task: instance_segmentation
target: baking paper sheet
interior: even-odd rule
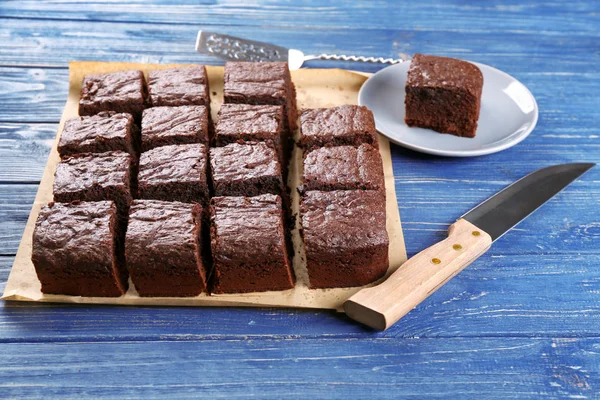
[[[312,290],[307,287],[307,275],[301,243],[296,231],[294,235],[296,248],[295,261],[297,283],[294,289],[284,291],[244,294],[202,295],[190,298],[175,298],[169,297],[155,298],[139,297],[131,283],[129,291],[123,296],[115,298],[66,296],[62,295],[46,295],[40,292],[41,286],[31,261],[32,234],[40,208],[52,200],[53,176],[59,157],[56,146],[65,121],[78,116],[78,103],[82,78],[86,75],[132,69],[147,71],[177,66],[171,65],[95,62],[71,62],[70,67],[70,86],[68,98],[39,189],[20,244],[2,299],[9,300],[73,303],[173,306],[259,306],[334,309],[341,310],[342,302],[362,288],[318,289]],[[358,92],[366,77],[362,74],[336,69],[305,69],[292,72],[292,77],[297,89],[298,108],[328,107],[346,104],[356,104]],[[387,199],[387,230],[390,238],[388,275],[399,267],[406,259],[406,254],[395,190],[389,143],[387,139],[380,136],[379,143],[384,168]],[[223,100],[223,67],[207,66],[211,95],[211,106],[213,121],[217,120],[216,115]],[[295,149],[291,169],[290,184],[296,187],[301,160],[300,150]],[[297,212],[298,191],[292,190],[295,209]]]

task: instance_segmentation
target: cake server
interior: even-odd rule
[[[296,70],[300,68],[305,61],[316,60],[354,61],[360,62],[387,64],[396,64],[407,61],[408,57],[405,59],[397,59],[377,57],[352,56],[332,54],[306,55],[301,51],[296,49],[291,49],[263,42],[248,40],[242,38],[231,36],[200,30],[198,34],[195,48],[197,52],[210,55],[215,56],[227,61],[243,61],[264,62],[283,61],[288,62],[290,70]]]
[[[362,289],[344,303],[344,310],[350,318],[381,331],[387,329],[448,281],[488,250],[492,243],[596,164],[590,163],[572,163],[552,166],[537,170],[514,183],[474,208],[450,226],[448,238],[434,245],[412,257],[382,283],[374,287]]]

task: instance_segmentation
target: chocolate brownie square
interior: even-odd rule
[[[54,200],[58,202],[85,201],[92,201],[111,200],[115,201],[119,214],[126,217],[129,205],[135,192],[135,160],[130,154],[120,151],[115,151],[96,154],[86,153],[63,159],[57,166],[53,188]]]
[[[34,230],[32,244],[32,261],[41,284],[41,292],[48,294],[97,297],[119,297],[128,290],[128,277],[123,258],[123,231],[117,221],[117,214],[114,202],[110,201],[95,202],[51,203],[41,209]]]
[[[147,90],[144,78],[143,72],[138,70],[131,70],[105,74],[85,76],[82,83],[81,94],[79,105],[79,115],[92,115],[100,113],[102,111],[112,111],[132,114],[138,121],[143,111],[147,104]]]
[[[210,107],[209,85],[207,72],[205,66],[201,65],[197,66],[174,68],[150,71],[148,75],[148,89],[150,101],[153,106],[172,106],[201,105]]]
[[[282,172],[277,153],[273,148],[262,142],[244,142],[230,144],[223,147],[210,148],[210,158],[212,183],[215,196],[255,196],[268,193],[281,195],[283,191],[283,185]]]
[[[291,80],[291,76],[287,62],[267,62],[263,63],[247,62],[227,62],[225,66],[224,79],[224,103],[230,103],[264,105],[280,105],[284,106],[286,118],[284,122],[287,129],[291,131],[296,129],[297,110],[295,86]]]
[[[286,247],[281,198],[275,195],[266,194],[253,197],[215,197],[211,199],[210,214],[211,243],[214,269],[212,287],[212,293],[238,293],[283,290],[294,288],[294,276],[290,266]]]
[[[138,186],[139,198],[169,201],[192,202],[206,203],[209,195],[209,191],[207,183],[207,147],[202,144],[188,144],[184,145],[174,145],[159,147],[148,151],[141,154],[139,163]]]
[[[283,116],[283,110],[282,106],[260,105],[232,104],[223,104],[220,109],[218,115],[218,120],[215,131],[215,138],[217,146],[222,146],[240,141],[262,141],[273,144],[277,148],[282,147],[284,135]]]
[[[366,106],[346,105],[329,108],[309,109],[302,112],[300,119],[300,133],[301,137],[300,142],[303,147],[307,149],[314,147],[348,145],[359,145],[363,143],[369,144],[378,149],[378,142],[374,119],[372,112]]]
[[[135,200],[131,205],[125,243],[126,264],[134,285],[139,295],[150,297],[164,296],[181,297],[196,296],[206,289],[206,272],[203,260],[202,231],[202,208],[197,204],[148,200]]]
[[[478,67],[466,61],[444,57],[416,54],[411,61],[405,88],[406,93],[405,102],[405,121],[408,126],[432,129],[439,132],[452,134],[463,137],[475,137],[479,115],[482,90],[483,86],[483,75]]]
[[[384,190],[384,175],[381,157],[378,150],[367,144],[363,144],[359,146],[341,146],[317,148],[304,154],[303,180],[301,191],[312,190],[322,190],[326,191],[359,189],[364,190]]]
[[[386,211],[385,194],[381,191],[345,190],[343,191],[308,191],[302,195],[300,210],[310,288],[351,287],[362,286],[375,281],[385,275],[389,265],[388,254],[389,241],[386,229]]]
[[[139,133],[138,129],[131,114],[110,112],[102,112],[93,116],[83,116],[68,120],[65,124],[58,145],[58,151],[61,157],[69,156],[81,153],[99,153],[111,151],[123,151],[135,155],[138,147]]]
[[[147,109],[143,112],[141,138],[141,149],[144,152],[157,147],[169,145],[180,144],[200,143],[209,144],[209,122],[208,109],[204,106],[182,106],[180,107],[155,107]]]

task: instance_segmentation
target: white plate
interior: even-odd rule
[[[410,63],[406,62],[385,68],[370,77],[361,88],[358,100],[360,105],[366,106],[373,111],[378,131],[393,142],[416,151],[435,155],[464,157],[491,154],[513,146],[525,139],[535,127],[538,119],[538,107],[532,94],[524,85],[506,73],[486,65],[475,63],[483,73],[484,81],[478,127],[475,138],[463,138],[447,134],[443,134],[427,129],[409,127],[404,123],[405,109],[404,103],[406,78]]]

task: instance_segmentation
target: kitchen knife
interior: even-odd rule
[[[489,249],[492,243],[596,164],[590,163],[573,163],[552,166],[538,170],[517,181],[465,214],[450,226],[448,238],[434,245],[412,257],[382,283],[374,287],[362,289],[344,303],[344,310],[350,318],[376,329],[385,330],[396,322]]]
[[[227,61],[244,61],[263,62],[284,61],[288,62],[289,70],[296,70],[300,68],[305,61],[320,59],[321,60],[352,61],[373,63],[392,64],[396,64],[406,61],[406,59],[381,58],[330,54],[310,55],[305,55],[299,50],[293,49],[289,49],[271,44],[205,31],[199,30],[195,48],[197,52],[218,57]]]

